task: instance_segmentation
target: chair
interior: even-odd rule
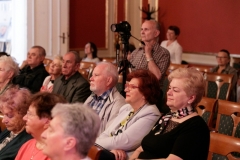
[[[223,134],[240,138],[240,123],[239,125],[240,117],[235,116],[239,113],[240,113],[240,105],[239,103],[223,100],[218,100],[218,111],[216,125],[216,131],[219,133]]]
[[[226,100],[229,100],[230,91],[231,87],[231,83],[232,81],[233,75],[229,74],[225,74],[211,73],[206,73],[206,78],[207,84],[205,90],[205,96],[211,98]]]
[[[166,75],[170,75],[168,74],[170,73],[174,70],[178,68],[187,68],[188,66],[188,64],[176,64],[170,63],[170,64],[167,71],[166,70]]]
[[[51,59],[47,58],[45,58],[43,62],[43,63],[45,66],[50,64],[52,61]]]
[[[94,62],[80,62],[80,66],[79,69],[84,69],[88,71],[88,78],[89,80],[91,76],[94,68],[96,67],[96,63]]]
[[[120,74],[118,76],[118,83],[116,85],[117,90],[121,93],[124,91],[123,82],[123,76],[124,75]]]
[[[194,68],[199,71],[204,73],[211,72],[211,71],[213,67],[211,66],[195,65],[192,65],[191,68]]]
[[[105,58],[102,58],[102,61],[105,62],[109,62],[113,63],[116,59],[115,57],[109,57]],[[115,63],[116,63],[116,62],[115,61]]]
[[[2,122],[3,116],[2,112],[1,114],[0,112],[0,131],[3,131],[6,127]]]
[[[98,160],[101,152],[103,150],[97,146],[96,147],[95,145],[91,147],[88,153],[88,157],[92,159],[93,160]]]
[[[84,61],[80,62],[80,67],[78,68],[83,69],[88,69],[93,68],[94,69],[96,65],[96,63],[94,62],[82,62]]]
[[[232,160],[240,160],[240,158],[235,157],[230,153],[235,152],[240,152],[240,139],[217,133],[210,132],[210,142],[208,158],[207,160],[227,160],[225,159]]]
[[[88,76],[89,76],[88,70],[86,69],[80,69],[78,70],[81,75],[87,80],[89,80]]]
[[[44,65],[47,72],[48,72],[50,64],[52,61],[51,59],[45,58],[43,62]]]
[[[204,97],[203,97],[196,107],[196,109],[198,113],[204,120],[210,128],[213,127],[213,115],[214,113],[217,100],[212,98]]]

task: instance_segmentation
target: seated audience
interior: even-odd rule
[[[157,101],[156,97],[160,96],[160,86],[158,80],[154,74],[147,70],[137,70],[127,75],[127,78],[128,81],[125,86],[126,98],[126,102],[129,103],[121,107],[118,115],[111,124],[104,132],[100,134],[95,143],[108,150],[112,150],[112,153],[107,151],[103,152],[107,156],[109,153],[109,157],[102,158],[110,160],[113,159],[118,159],[119,154],[117,149],[125,150],[129,155],[133,151],[140,146],[140,143],[143,137],[149,132],[160,116],[158,109],[155,104]],[[151,96],[155,94],[157,96]]]
[[[230,54],[228,50],[223,49],[219,51],[216,57],[218,65],[214,68],[212,70],[213,73],[230,74],[234,75],[233,76],[232,83],[232,87],[230,93],[230,101],[236,101],[236,87],[238,79],[238,73],[236,69],[230,66]]]
[[[14,160],[15,156],[17,155],[18,151],[23,144],[27,141],[32,138],[31,135],[28,134],[25,129],[25,122],[22,117],[26,114],[30,104],[30,100],[31,92],[26,89],[20,88],[16,86],[7,90],[4,94],[0,96],[0,109],[3,114],[3,119],[2,121],[6,128],[0,135],[0,159],[3,160]]]
[[[180,160],[207,160],[210,138],[210,133],[207,125],[203,119],[197,113],[195,108],[201,99],[204,93],[205,82],[202,73],[198,71],[193,68],[180,68],[171,72],[168,78],[170,82],[169,89],[167,93],[167,104],[171,110],[168,114],[162,116],[152,129],[143,139],[139,148],[134,152],[130,158],[130,160],[139,159],[155,159]]]
[[[85,57],[81,60],[84,62],[96,62],[94,63],[100,62],[99,58],[97,56],[97,46],[92,42],[88,42],[85,46],[85,51],[84,49],[85,53]]]
[[[165,48],[169,51],[170,55],[170,59],[171,63],[177,64],[181,64],[182,60],[182,48],[180,44],[178,43],[177,39],[180,33],[180,31],[179,27],[175,26],[169,26],[166,34],[167,38],[167,40],[163,41],[162,40],[161,46]]]
[[[27,56],[27,60],[23,62],[23,64],[20,68],[20,74],[15,77],[14,76],[13,82],[14,84],[18,84],[21,87],[25,87],[27,88],[33,93],[40,91],[40,89],[45,78],[49,75],[44,66],[43,62],[45,58],[46,54],[46,52],[44,48],[40,46],[33,46],[29,51]]]
[[[42,153],[42,149],[43,149],[45,145],[44,141],[41,136],[42,132],[47,129],[51,120],[51,111],[54,106],[58,103],[66,103],[66,100],[62,97],[52,93],[44,92],[40,92],[36,94],[31,98],[31,100],[30,105],[27,113],[23,118],[26,122],[26,131],[33,136],[34,139],[32,139],[23,144],[18,153],[15,159],[16,160],[27,160],[31,159],[38,160],[50,160],[47,156]]]
[[[113,63],[105,62],[101,62],[94,68],[92,76],[90,79],[90,89],[92,93],[84,103],[93,108],[100,117],[101,121],[101,125],[100,128],[99,133],[102,133],[117,115],[119,111],[120,108],[125,104],[125,100],[123,96],[119,93],[116,87],[115,87],[118,82],[118,74],[117,67],[112,64]]]
[[[46,77],[41,88],[41,92],[42,91],[52,92],[53,88],[53,86],[55,79],[57,79],[60,75],[61,77],[62,67],[62,57],[60,56],[58,56],[53,59],[53,60],[50,64],[50,66],[48,72],[51,75]]]
[[[19,72],[18,64],[16,63],[15,59],[9,56],[1,56],[0,59],[0,95],[1,95],[7,90],[13,86],[12,81],[13,77],[15,77]]]
[[[94,143],[96,139],[99,130],[100,122],[99,116],[90,108],[84,106],[80,103],[70,104],[62,104],[58,103],[53,109],[51,113],[53,118],[50,123],[50,127],[42,133],[42,138],[45,138],[46,146],[42,149],[43,153],[47,155],[51,160],[91,160],[87,156],[89,150]]]
[[[89,86],[90,86],[88,81],[78,72],[80,63],[80,58],[78,53],[74,51],[70,51],[63,56],[62,71],[62,75],[55,80],[52,92],[63,96],[69,103],[78,102],[84,102],[91,93]]]

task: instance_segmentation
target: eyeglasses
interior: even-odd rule
[[[125,89],[128,88],[130,90],[134,89],[139,88],[139,87],[132,84],[126,83],[125,85]]]
[[[28,111],[27,111],[26,116],[28,117],[30,117],[37,116],[33,114]]]
[[[217,59],[222,59],[227,58],[229,57],[224,57],[216,56]]]

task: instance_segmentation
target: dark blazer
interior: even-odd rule
[[[20,133],[11,141],[0,151],[0,160],[14,160],[18,152],[18,151],[24,143],[32,138],[33,137],[24,130]],[[0,143],[8,136],[10,135],[10,130],[9,132],[6,128],[0,135]]]
[[[45,78],[49,75],[45,68],[43,63],[38,66],[32,69],[31,70],[30,66],[25,66],[21,71],[20,69],[20,74],[15,77],[14,76],[13,82],[14,84],[18,84],[21,87],[25,87],[29,89],[32,93],[36,93],[36,92],[40,91],[40,89],[42,85]]]
[[[51,92],[62,95],[69,103],[78,102],[84,102],[88,97],[91,93],[90,89],[90,85],[88,81],[78,72],[75,73],[75,74],[70,77],[68,82],[67,83],[66,91],[63,91],[61,86],[63,85],[64,81],[64,76],[61,76],[54,81],[53,91]]]

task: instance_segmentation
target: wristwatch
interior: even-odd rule
[[[151,58],[147,59],[147,62],[154,60],[152,59],[154,58]]]

